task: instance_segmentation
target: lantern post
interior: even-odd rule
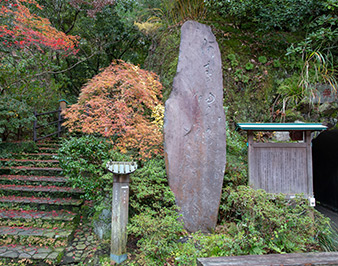
[[[137,169],[137,162],[107,162],[107,170],[114,174],[113,192],[112,207],[112,219],[111,242],[111,249],[110,256],[111,260],[117,263],[121,263],[127,259],[126,244],[127,246],[127,228],[128,216],[129,194],[129,187],[130,177],[129,175]]]

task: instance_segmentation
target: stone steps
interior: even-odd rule
[[[34,219],[50,220],[67,221],[71,221],[75,218],[77,214],[72,212],[63,210],[58,211],[52,210],[54,211],[42,211],[28,210],[24,210],[0,209],[0,219],[24,220],[29,219],[27,220]]]
[[[38,149],[40,152],[43,151],[53,151],[54,152],[58,150],[58,148],[52,147],[38,147]]]
[[[37,145],[39,148],[42,147],[47,147],[58,148],[60,145],[57,143],[37,143]]]
[[[51,186],[43,186],[23,185],[8,185],[0,184],[0,192],[1,190],[8,191],[15,191],[34,192],[47,192],[52,193],[56,192],[61,193],[83,193],[83,190],[78,188],[67,187]]]
[[[78,188],[74,188],[67,185],[68,178],[62,176],[63,170],[58,165],[58,160],[54,159],[57,154],[58,144],[38,143],[38,150],[27,153],[12,153],[10,158],[0,158],[0,258],[4,259],[5,263],[17,262],[21,259],[29,259],[33,261],[31,265],[44,265],[48,262],[57,265],[66,251],[66,247],[72,238],[79,221],[78,211],[83,202],[79,197],[83,191]]]
[[[60,183],[64,183],[68,181],[68,178],[60,176],[37,176],[19,175],[1,175],[0,177],[0,181],[18,181],[37,182],[43,182]]]
[[[22,153],[20,154],[16,153],[12,153],[13,156],[32,156],[30,157],[39,156],[56,156],[59,154],[55,153]]]
[[[35,163],[47,163],[56,164],[54,163],[58,164],[60,162],[57,160],[40,160],[24,159],[15,159],[8,158],[4,159],[0,159],[0,161],[7,162],[16,162],[25,163],[25,162],[34,164]]]
[[[84,202],[80,199],[66,198],[58,198],[30,197],[10,196],[1,196],[0,198],[0,202],[5,203],[11,203],[32,204],[41,204],[52,205],[71,206],[79,206]]]
[[[20,159],[41,160],[58,160],[56,159],[58,155],[57,153],[51,153],[47,151],[48,152],[27,153],[11,153],[9,159],[13,158]]]
[[[54,167],[46,166],[46,167],[30,165],[29,166],[23,165],[19,165],[21,166],[4,166],[0,167],[0,175],[23,175],[44,176],[61,176],[63,171],[63,169],[56,166]]]
[[[55,228],[49,229],[45,228],[27,227],[22,226],[18,227],[12,226],[0,226],[0,237],[3,236],[7,235],[16,236],[36,236],[52,238],[68,238],[71,234],[73,230],[61,229]]]
[[[15,170],[32,171],[53,171],[62,172],[63,170],[62,168],[54,167],[40,167],[22,166],[17,166],[9,167],[5,166],[7,167],[1,167],[0,169],[3,170]]]

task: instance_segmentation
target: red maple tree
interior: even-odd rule
[[[162,152],[162,143],[163,139],[161,130],[154,120],[151,116],[152,113],[161,102],[161,94],[162,86],[155,74],[141,69],[137,66],[119,60],[114,62],[102,72],[90,80],[82,89],[77,104],[72,105],[65,113],[66,122],[63,124],[68,127],[71,132],[76,131],[88,134],[98,133],[114,141],[114,145],[122,152],[129,150],[136,150],[142,159],[150,158],[151,156]]]
[[[48,19],[36,15],[30,12],[28,6],[33,6],[40,9],[43,8],[34,0],[0,0],[1,7],[0,12],[0,42],[2,47],[8,50],[22,49],[32,47],[34,47],[41,51],[45,48],[61,51],[67,54],[73,53],[74,55],[78,51],[76,48],[78,36],[73,36],[67,35],[61,31],[59,31],[53,27]]]

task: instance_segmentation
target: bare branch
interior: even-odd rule
[[[47,71],[36,74],[35,76],[40,76],[46,74],[58,74],[66,72],[72,69],[79,64],[80,64],[89,59],[95,55],[99,53],[97,52],[94,53],[85,59],[80,61],[76,63],[70,67],[66,69],[59,71],[53,72],[55,71]]]

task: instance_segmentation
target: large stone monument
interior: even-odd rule
[[[182,27],[181,32],[181,39],[177,72],[174,79],[172,92],[166,103],[164,125],[165,151],[167,173],[169,178],[169,184],[175,195],[177,205],[181,208],[181,212],[186,229],[190,232],[198,231],[207,232],[213,229],[216,225],[226,161],[226,140],[225,117],[223,106],[223,90],[221,56],[215,37],[208,26],[192,21],[186,21]]]

